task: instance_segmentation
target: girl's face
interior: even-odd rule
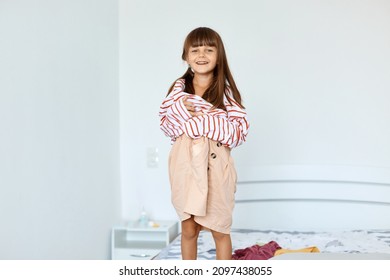
[[[190,47],[188,51],[187,62],[193,70],[194,74],[207,75],[212,75],[217,63],[217,48],[212,46],[199,46],[197,47]]]

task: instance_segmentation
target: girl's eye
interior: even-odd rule
[[[190,51],[193,53],[194,53],[198,51],[197,49],[194,49]]]

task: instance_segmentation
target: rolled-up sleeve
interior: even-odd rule
[[[249,128],[249,123],[246,112],[234,99],[230,98],[230,103],[226,101],[226,111],[219,109],[210,110],[208,113],[188,119],[183,125],[184,133],[188,136],[195,139],[200,137],[205,136],[215,141],[220,142],[224,145],[233,148],[245,143]]]
[[[208,130],[206,134],[207,137],[215,141],[221,142],[224,145],[233,148],[238,146],[245,142],[248,132],[249,128],[249,124],[246,112],[240,107],[236,107],[236,105],[231,106],[227,107],[227,117],[216,116],[208,115],[206,121]]]
[[[195,105],[202,109],[203,114],[192,117],[184,105],[183,98],[187,93],[183,92],[184,88],[184,84],[179,80],[176,84],[173,90],[164,100],[160,108],[160,127],[164,132],[166,136],[170,137],[173,141],[182,134],[186,134],[190,138],[196,139],[204,136],[209,138],[231,148],[237,147],[246,141],[246,137],[249,129],[249,124],[245,110],[235,101],[229,91],[225,101],[226,111],[221,109],[213,109],[211,104],[207,102],[200,97],[190,95]]]
[[[187,94],[183,92],[183,88],[181,82],[177,81],[172,91],[163,101],[160,107],[159,115],[160,119],[160,127],[163,132],[169,137],[173,140],[183,134],[182,125],[192,117],[185,107],[183,101],[183,97]]]

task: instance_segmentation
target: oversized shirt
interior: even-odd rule
[[[185,83],[184,79],[180,79],[175,82],[173,89],[163,101],[159,111],[160,121],[160,127],[166,135],[171,138],[172,143],[180,136],[185,133],[189,138],[197,139],[201,137],[206,137],[222,144],[230,148],[236,147],[242,144],[246,139],[249,127],[249,123],[247,119],[247,115],[243,108],[235,101],[230,90],[226,89],[226,94],[224,97],[224,103],[226,110],[217,108],[213,108],[213,105],[203,99],[202,97],[184,92],[185,87]],[[188,96],[187,101],[193,102],[197,112],[202,112],[202,114],[194,117],[189,113],[184,104],[183,97]]]

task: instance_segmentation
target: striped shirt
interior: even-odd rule
[[[173,89],[163,101],[160,107],[159,115],[160,119],[160,127],[166,136],[170,137],[173,143],[178,137],[184,134],[191,138],[196,139],[202,137],[206,137],[231,148],[241,145],[246,139],[248,133],[249,125],[246,113],[233,98],[231,91],[226,92],[231,103],[230,103],[225,95],[224,103],[226,107],[226,111],[218,108],[211,108],[214,106],[197,95],[184,92],[185,84],[184,79],[178,79],[174,85]],[[193,103],[197,112],[201,111],[203,115],[193,117],[187,110],[183,102],[184,96],[188,96],[187,100]]]

